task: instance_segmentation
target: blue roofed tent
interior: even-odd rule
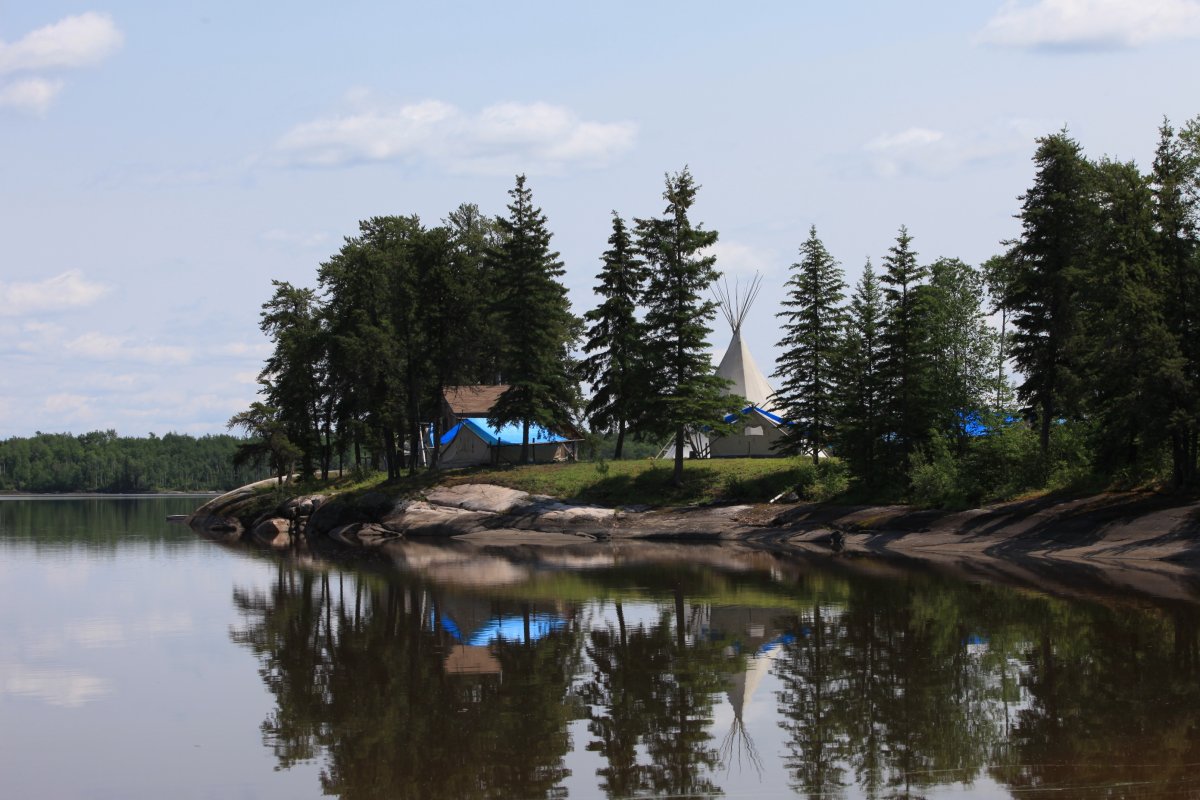
[[[773,448],[776,442],[782,438],[786,427],[789,423],[777,415],[755,405],[750,405],[738,413],[728,415],[723,419],[727,423],[737,423],[730,434],[710,437],[710,456],[715,458],[724,457],[770,457],[780,455]]]
[[[522,441],[522,424],[514,423],[495,429],[482,419],[464,418],[440,438],[441,453],[438,463],[439,468],[454,468],[511,462],[515,463],[519,460]],[[541,463],[575,460],[577,441],[554,433],[538,425],[530,425],[529,436],[532,463]]]

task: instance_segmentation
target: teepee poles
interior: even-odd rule
[[[723,279],[714,285],[712,290],[724,316],[734,333],[740,333],[740,328],[745,319],[761,288],[762,276],[757,271],[743,292],[740,282],[735,281],[731,292],[727,279]]]

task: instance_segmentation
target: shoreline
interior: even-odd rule
[[[929,566],[971,579],[1000,580],[1068,592],[1081,576],[1112,591],[1133,591],[1194,603],[1200,595],[1200,501],[1176,502],[1156,495],[1112,494],[1066,500],[1043,499],[1005,503],[967,511],[921,511],[902,506],[837,507],[816,504],[707,506],[650,510],[577,504],[489,484],[465,484],[435,487],[417,498],[397,498],[376,491],[354,496],[293,498],[276,507],[257,489],[274,482],[268,479],[217,497],[202,505],[186,521],[194,531],[215,540],[284,551],[314,546],[378,552],[401,543],[432,543],[436,540],[487,551],[539,551],[623,545],[628,542],[729,544],[793,555],[898,561]]]

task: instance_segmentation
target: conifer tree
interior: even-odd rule
[[[644,294],[648,387],[643,412],[647,430],[673,433],[675,441],[674,485],[682,485],[684,440],[687,427],[713,424],[736,405],[727,392],[728,382],[714,374],[708,349],[709,325],[715,314],[716,304],[701,295],[719,277],[713,256],[702,252],[717,241],[717,233],[692,224],[689,216],[698,188],[686,166],[682,172],[667,176],[663,198],[668,202],[662,218],[636,219],[636,247],[649,266],[647,286]]]
[[[1163,122],[1151,176],[1151,183],[1157,251],[1162,268],[1165,294],[1164,321],[1176,341],[1182,361],[1179,383],[1160,389],[1169,393],[1168,425],[1170,438],[1173,482],[1178,487],[1195,483],[1197,476],[1197,460],[1200,449],[1200,297],[1200,117],[1196,117],[1177,134],[1168,121]]]
[[[898,477],[909,457],[926,438],[932,422],[930,410],[930,363],[927,342],[928,317],[924,294],[920,289],[929,269],[919,265],[906,227],[902,226],[894,244],[883,261],[884,271],[881,277],[884,317],[881,335],[881,354],[880,372],[884,395],[883,411],[888,433],[887,465],[893,479]]]
[[[645,277],[644,263],[637,256],[627,228],[621,217],[614,211],[609,247],[602,256],[603,266],[597,277],[596,294],[603,299],[600,305],[583,316],[590,325],[584,350],[589,355],[580,364],[584,380],[591,384],[593,395],[585,410],[592,430],[610,431],[615,427],[617,436],[613,459],[621,459],[627,426],[634,421],[638,400],[646,391],[639,383],[639,377],[644,377],[643,328],[636,315]]]
[[[1097,226],[1087,279],[1080,292],[1086,346],[1081,361],[1090,390],[1085,394],[1085,409],[1094,423],[1096,464],[1108,473],[1146,466],[1156,467],[1168,438],[1173,415],[1185,395],[1186,378],[1178,340],[1167,327],[1167,282],[1154,229],[1153,196],[1148,182],[1134,164],[1104,160],[1095,169],[1096,195],[1104,224]]]
[[[809,453],[815,465],[834,434],[838,391],[837,359],[845,318],[842,306],[845,287],[842,270],[819,239],[814,225],[807,240],[800,248],[801,260],[791,266],[792,275],[786,284],[787,296],[783,303],[785,310],[776,315],[783,320],[783,337],[777,345],[781,350],[774,375],[782,381],[774,399],[784,417],[794,423],[776,446],[784,453]]]
[[[499,397],[490,414],[489,422],[498,426],[515,422],[522,423],[521,464],[529,461],[529,428],[533,424],[560,429],[569,425],[578,390],[567,351],[577,322],[571,314],[566,289],[559,280],[565,271],[558,253],[550,250],[551,233],[541,209],[534,206],[524,175],[517,175],[515,187],[510,192],[509,217],[497,219],[501,241],[489,254],[497,286],[494,310],[504,339],[503,380],[510,387]]]
[[[1018,369],[1025,377],[1018,389],[1018,397],[1038,423],[1041,452],[1047,454],[1052,422],[1060,416],[1077,414],[1081,389],[1079,372],[1080,326],[1077,311],[1077,289],[1086,267],[1094,210],[1091,194],[1092,170],[1080,147],[1065,131],[1041,138],[1033,160],[1038,168],[1032,188],[1022,197],[1022,232],[1011,250],[1016,268],[1004,302],[1013,314],[1012,354]]]
[[[882,412],[884,400],[882,367],[883,353],[882,336],[884,308],[878,281],[869,258],[850,301],[841,357],[839,365],[841,394],[840,420],[837,435],[838,449],[849,464],[852,476],[866,488],[876,488],[881,480],[880,462],[883,437]]]

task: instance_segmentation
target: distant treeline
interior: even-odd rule
[[[134,492],[212,490],[227,490],[266,476],[266,471],[233,467],[233,457],[243,439],[228,435],[209,435],[200,437],[171,433],[159,437],[152,434],[147,438],[121,437],[112,429],[79,435],[39,433],[31,437],[15,437],[0,441],[0,491],[37,492]]]

